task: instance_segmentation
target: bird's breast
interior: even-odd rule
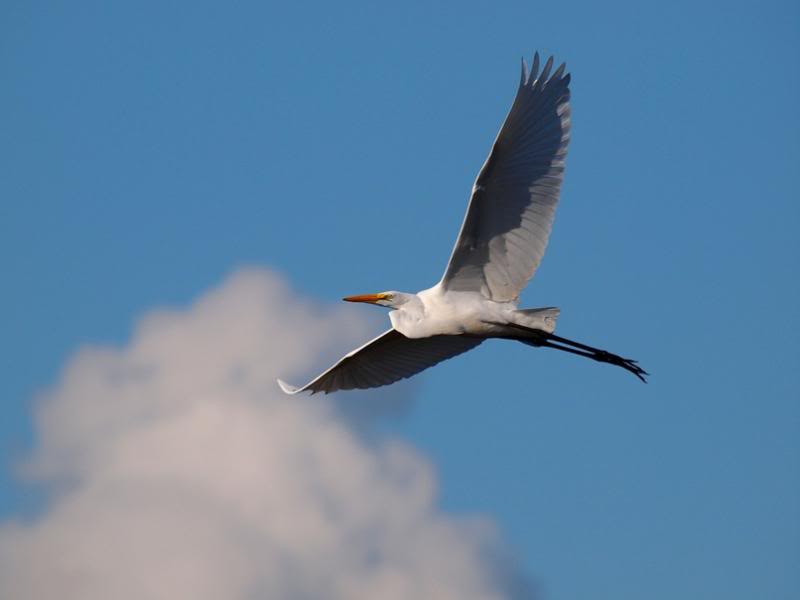
[[[467,334],[484,335],[489,333],[487,321],[497,320],[494,316],[487,313],[487,307],[485,303],[470,301],[453,301],[449,298],[436,299],[436,301],[427,300],[422,311],[413,311],[395,310],[390,313],[390,319],[394,328],[408,338],[421,338],[439,335],[456,335]]]
[[[426,319],[423,315],[411,314],[401,310],[395,310],[390,313],[389,317],[393,327],[408,338],[420,338],[429,337],[442,332],[436,331],[429,319]]]

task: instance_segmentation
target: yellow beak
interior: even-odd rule
[[[379,293],[380,294],[369,294],[349,296],[343,298],[344,301],[351,302],[377,303],[380,300],[384,299],[387,295]]]

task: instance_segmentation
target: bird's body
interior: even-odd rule
[[[557,309],[551,308],[520,311],[514,302],[497,302],[488,300],[478,292],[448,291],[440,283],[416,294],[405,294],[407,301],[388,314],[394,329],[411,339],[429,337],[435,335],[460,335],[464,334],[487,337],[502,337],[509,332],[509,323],[543,330],[551,334],[555,328],[555,317],[558,313]],[[394,292],[395,297],[399,294]]]
[[[287,394],[308,390],[313,393],[382,386],[415,374],[435,364],[472,349],[487,338],[513,339],[532,346],[552,348],[623,367],[644,381],[645,372],[634,361],[554,335],[558,308],[518,309],[518,295],[538,267],[547,245],[561,186],[570,131],[569,77],[563,64],[551,75],[552,57],[539,73],[539,57],[536,53],[530,72],[524,64],[518,94],[474,185],[468,209],[444,276],[435,286],[415,294],[394,291],[346,297],[346,301],[370,303],[390,308],[391,329],[344,357],[332,367],[300,389],[278,381]]]

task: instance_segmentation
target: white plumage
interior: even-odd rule
[[[467,212],[442,280],[431,288],[414,294],[393,291],[344,298],[353,302],[366,302],[391,308],[390,317],[392,328],[346,356],[318,377],[300,388],[278,381],[285,393],[334,391],[378,387],[411,376],[435,364],[472,349],[487,338],[513,339],[534,346],[553,348],[623,367],[644,381],[645,372],[634,361],[553,334],[559,312],[557,308],[517,309],[518,295],[534,273],[545,252],[559,196],[570,133],[569,80],[564,63],[551,75],[553,59],[549,58],[539,74],[539,57],[536,53],[529,73],[523,60],[521,80],[514,103],[475,182]]]

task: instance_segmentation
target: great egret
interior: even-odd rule
[[[554,335],[559,308],[517,309],[518,295],[539,265],[547,245],[562,182],[570,129],[569,82],[564,63],[551,74],[554,59],[550,56],[540,74],[539,56],[536,52],[529,72],[524,60],[517,96],[473,187],[466,215],[442,280],[434,286],[415,294],[394,291],[345,297],[344,301],[369,303],[390,308],[391,329],[347,355],[315,379],[299,388],[277,380],[283,391],[292,394],[308,390],[313,393],[383,386],[412,376],[440,362],[470,350],[489,338],[516,340],[532,346],[553,348],[625,368],[644,382],[646,373],[635,361]]]

